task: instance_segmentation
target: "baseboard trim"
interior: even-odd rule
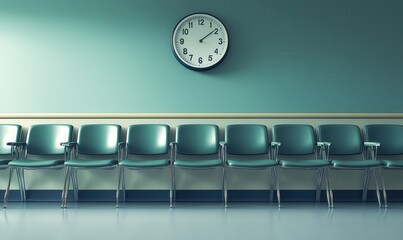
[[[176,202],[218,202],[222,201],[222,192],[219,190],[176,190]],[[165,202],[169,201],[169,190],[128,190],[126,193],[126,202]],[[266,190],[228,190],[228,202],[266,202],[270,200],[270,191]],[[115,201],[115,190],[79,190],[78,202],[111,202]],[[281,202],[314,202],[316,194],[315,190],[281,190]],[[61,190],[27,190],[26,195],[28,202],[45,202],[60,201],[61,197]],[[362,201],[362,191],[358,190],[333,190],[334,202],[357,202]],[[388,202],[403,202],[403,190],[388,190]],[[9,201],[20,201],[20,195],[18,190],[10,190]],[[375,190],[369,190],[367,200],[372,202],[377,200]],[[326,201],[325,191],[321,192],[321,201]],[[73,201],[73,192],[69,192],[69,201]],[[4,196],[4,190],[0,190],[0,196]],[[276,201],[276,193],[273,200]]]

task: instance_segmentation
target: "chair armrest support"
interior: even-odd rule
[[[27,144],[24,142],[7,142],[7,145],[10,146],[24,146]]]
[[[10,146],[11,146],[11,155],[12,159],[21,159],[26,156],[26,143],[24,142],[7,142],[7,145]]]
[[[330,146],[331,144],[331,142],[317,142],[317,146],[319,147],[326,146]]]
[[[318,159],[322,159],[325,160],[330,161],[329,158],[331,142],[317,142],[317,149],[316,156]]]
[[[221,160],[222,160],[222,161],[224,165],[227,161],[227,142],[223,141],[220,141],[219,143],[220,147],[219,151]]]
[[[380,145],[380,143],[378,142],[364,142],[364,146],[367,147],[379,147]]]
[[[127,155],[127,154],[125,150],[126,150],[126,142],[119,142],[118,145],[118,160],[119,162],[128,156]]]
[[[77,142],[61,142],[60,145],[65,147],[64,153],[65,161],[67,161],[73,158],[74,155],[75,157],[76,149],[76,148],[78,144]]]
[[[77,145],[79,143],[75,142],[61,142],[60,145],[66,147],[72,147]]]
[[[171,157],[170,155],[171,162],[171,166],[175,165],[174,164],[175,159],[176,161],[177,155],[177,142],[172,142],[169,144],[170,146]]]
[[[274,141],[270,143],[270,148],[271,146],[270,153],[270,157],[271,159],[276,161],[277,162],[279,161],[278,156],[279,147],[281,146],[281,142],[276,142]]]
[[[375,160],[377,159],[378,149],[380,145],[380,143],[378,142],[364,142],[364,146],[365,156],[363,155],[364,158],[368,159]]]

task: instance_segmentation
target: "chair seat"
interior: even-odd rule
[[[381,166],[383,164],[379,161],[375,160],[331,160],[331,166],[335,168],[365,168]]]
[[[390,168],[403,168],[403,160],[383,160],[381,161],[384,166]]]
[[[218,159],[214,159],[212,160],[175,160],[174,165],[180,167],[199,168],[217,167],[222,165],[222,161]]]
[[[277,165],[277,162],[274,160],[265,159],[255,160],[229,160],[231,159],[227,160],[227,164],[231,167],[250,168],[257,168],[272,167]]]
[[[280,160],[279,162],[280,166],[284,167],[285,168],[313,168],[324,167],[329,165],[329,162],[326,160],[319,160],[313,159],[315,160]]]
[[[111,167],[115,165],[117,165],[118,161],[113,159],[94,160],[82,159],[74,159],[65,162],[65,166],[71,167],[84,168],[96,168]]]
[[[126,159],[119,162],[119,166],[125,167],[140,168],[150,168],[165,167],[169,165],[169,160],[161,159],[163,160],[136,160]]]
[[[55,167],[60,166],[64,164],[64,160],[60,159],[54,160],[27,160],[23,159],[25,160],[14,160],[10,162],[9,161],[9,166],[15,167],[30,168],[42,168]]]

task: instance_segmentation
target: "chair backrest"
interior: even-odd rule
[[[334,155],[353,155],[362,153],[363,145],[363,139],[361,130],[358,126],[354,125],[346,124],[327,124],[318,126],[318,141],[326,142],[330,142],[331,144],[329,151],[329,154]]]
[[[158,124],[139,124],[137,125],[130,125],[127,130],[127,136],[126,141],[127,151],[129,154],[144,155],[154,155],[167,154],[168,152],[170,140],[170,128],[168,125]]]
[[[240,155],[253,155],[264,154],[268,153],[269,147],[269,140],[267,128],[265,125],[253,124],[235,124],[226,126],[225,133],[225,141],[227,144],[227,151],[229,154]]]
[[[366,141],[375,142],[379,142],[380,146],[378,150],[378,154],[385,155],[399,155],[403,154],[403,125],[387,124],[373,124],[364,126],[365,133],[366,137]]]
[[[272,135],[273,135],[272,140],[276,142],[281,142],[281,145],[279,149],[278,154],[289,155],[306,155],[315,153],[316,143],[316,137],[314,129],[311,125],[299,124],[282,124],[273,126],[273,130]]]
[[[9,142],[17,142],[20,140],[21,132],[21,127],[20,125],[10,124],[0,124],[0,155],[7,155],[11,154],[11,147],[6,144]]]
[[[184,125],[179,125],[176,130],[177,153],[181,154],[194,155],[201,155],[216,154],[218,153],[219,137],[219,130],[217,125],[209,124],[186,124]]]
[[[68,142],[72,141],[73,130],[73,126],[65,124],[39,124],[37,125],[33,125],[29,128],[26,141],[27,147],[27,153],[31,154],[42,155],[55,155],[64,154],[64,147],[59,144],[63,142]]]
[[[77,140],[78,146],[78,154],[99,155],[104,155],[117,154],[118,150],[118,144],[120,140],[121,132],[121,126],[113,124],[86,124],[88,125],[83,125],[79,128]]]

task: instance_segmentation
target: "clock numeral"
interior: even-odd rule
[[[224,41],[223,40],[222,38],[219,38],[218,44],[221,45],[222,45]]]
[[[182,35],[188,35],[189,33],[189,29],[183,29],[182,31]]]
[[[198,25],[204,25],[204,19],[199,19],[198,21]]]
[[[187,48],[184,48],[183,50],[183,54],[186,55],[188,54],[188,52]]]
[[[180,42],[181,45],[183,45],[185,41],[184,40],[182,37],[179,42]]]
[[[193,28],[193,22],[189,22],[189,28]]]
[[[212,24],[213,25],[211,21],[209,25],[210,25],[210,28],[212,28]]]
[[[190,60],[191,62],[193,58],[193,54],[189,54]]]
[[[213,59],[212,55],[209,55],[208,58],[209,61],[212,61]]]
[[[199,64],[202,64],[203,62],[203,58],[201,57],[200,56],[198,60]]]
[[[215,28],[214,33],[214,34],[218,34],[218,28]]]
[[[214,52],[216,54],[220,53],[219,52],[217,48]]]

